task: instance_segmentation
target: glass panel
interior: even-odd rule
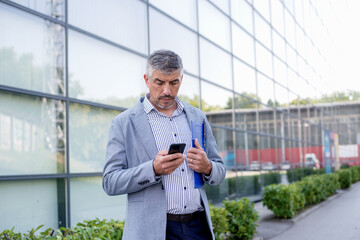
[[[300,26],[304,26],[303,11],[303,1],[294,1],[295,3],[295,13],[298,24],[300,24]]]
[[[183,80],[178,94],[179,98],[193,106],[199,108],[200,105],[199,100],[200,93],[199,88],[199,79],[186,74],[184,74]]]
[[[264,104],[266,104],[270,106],[275,106],[274,93],[274,84],[272,80],[267,78],[262,75],[258,73],[257,75],[257,79],[258,83],[257,82],[258,90],[258,96]]]
[[[229,1],[227,0],[209,0],[212,2],[224,12],[228,15],[229,15]]]
[[[142,77],[145,72],[146,59],[137,56],[122,50],[93,39],[73,31],[70,31],[69,38],[69,93],[70,97],[76,98],[123,107],[132,107],[146,91],[146,86]]]
[[[212,127],[214,136],[217,141],[220,154],[224,161],[225,166],[227,170],[226,172],[226,176],[224,180],[220,185],[216,186],[210,186],[206,185],[205,188],[207,195],[209,199],[213,204],[220,203],[226,198],[231,198],[235,195],[236,189],[235,183],[237,167],[235,163],[235,155],[233,147],[233,131]]]
[[[69,116],[70,125],[69,123],[70,151],[70,170],[72,173],[85,172],[102,172],[105,163],[106,147],[111,120],[120,113],[119,111],[111,110],[74,103],[70,103]]]
[[[271,49],[271,36],[270,25],[266,22],[256,13],[255,14],[255,35],[258,40],[259,41],[263,43],[268,49]]]
[[[64,80],[64,30],[61,26],[30,15],[17,10],[0,3],[0,34],[1,38],[0,45],[0,84],[15,87],[55,94],[65,95]]]
[[[174,0],[150,0],[149,2],[169,15],[174,18],[183,23],[189,27],[195,30],[197,30],[196,9],[196,2],[192,0],[184,0],[180,1]]]
[[[287,106],[289,101],[288,98],[288,90],[285,88],[275,83],[275,95],[276,105],[279,106]]]
[[[283,60],[287,59],[286,58],[285,51],[285,42],[283,38],[274,31],[273,32],[273,36],[272,34],[273,40],[273,48],[274,54]]]
[[[189,72],[198,75],[199,71],[198,58],[198,39],[196,34],[183,27],[177,23],[166,17],[154,10],[150,9],[150,30],[151,52],[155,50],[162,49],[170,49],[178,54],[182,57],[183,61],[184,69]],[[166,29],[166,34],[164,34],[164,29]]]
[[[231,55],[228,54],[207,41],[200,38],[200,55],[201,63],[200,61],[201,73],[201,77],[205,79],[216,83],[227,88],[232,89],[231,63]]]
[[[86,220],[92,220],[96,218],[103,219],[114,219],[122,221],[125,219],[126,213],[126,203],[127,199],[126,195],[116,196],[107,196],[102,187],[102,177],[88,177],[86,178],[72,178],[70,181],[70,189],[71,213],[71,225],[74,226],[79,222]]]
[[[232,19],[242,26],[247,31],[250,33],[253,33],[253,19],[252,14],[253,16],[253,11],[250,5],[244,0],[231,0],[231,13]]]
[[[209,2],[205,1],[199,1],[199,32],[203,35],[209,39],[222,47],[228,51],[230,51],[230,23],[229,19],[220,12],[213,6]]]
[[[295,46],[295,25],[294,20],[290,14],[286,11],[285,12],[285,20],[286,34],[286,38],[287,42],[293,46]]]
[[[253,66],[254,64],[254,40],[249,34],[244,31],[239,27],[236,24],[232,23],[232,38],[233,54],[242,59],[248,63]]]
[[[254,0],[254,4],[253,4],[257,11],[259,11],[262,16],[269,21],[270,21],[270,16],[269,7],[270,3],[269,0]]]
[[[120,44],[145,54],[147,54],[147,46],[148,42],[147,35],[147,12],[146,5],[140,1],[114,0],[108,0],[105,5],[104,2],[100,0],[78,0],[74,1],[68,1],[69,23],[73,25]]]
[[[273,74],[272,67],[272,56],[270,52],[262,46],[260,44],[256,43],[256,65],[258,69],[268,76],[272,78]]]
[[[207,114],[208,120],[212,123],[232,127],[232,117],[221,118],[215,114],[212,116],[211,112],[216,112],[220,110],[231,109],[232,107],[232,93],[230,92],[203,81],[201,83],[202,105],[202,110],[210,114]]]
[[[272,25],[283,37],[284,35],[284,10],[281,1],[275,0],[276,1],[271,1],[271,9],[272,15],[271,13],[272,21]]]
[[[0,207],[1,216],[0,221],[0,232],[6,229],[12,229],[14,226],[14,232],[19,232],[26,233],[33,228],[35,228],[40,225],[45,225],[42,230],[49,228],[58,229],[58,201],[56,180],[27,180],[25,181],[0,181],[0,197],[2,195]]]
[[[266,136],[260,136],[260,144],[261,148],[260,152],[261,158],[261,168],[263,172],[273,171],[278,169],[278,160],[277,153],[275,150],[274,145],[274,138],[273,138]],[[269,182],[265,181],[261,184],[264,186],[275,183],[279,183],[277,182]]]
[[[239,93],[252,95],[255,99],[256,92],[256,88],[255,71],[250,67],[246,65],[240,61],[234,58],[233,60],[234,68],[234,90]]]
[[[286,46],[287,54],[287,62],[290,67],[295,71],[297,71],[297,56],[295,51],[288,45]]]
[[[287,80],[287,76],[286,67],[284,63],[275,57],[273,58],[274,62],[274,78],[276,82],[286,87],[288,86]]]
[[[64,173],[65,135],[65,103],[61,101],[50,100],[45,98],[27,96],[0,91],[0,166],[0,175],[36,174],[55,173]]]
[[[34,0],[12,0],[12,1],[17,3],[34,10],[50,16],[59,20],[64,20],[65,18],[64,13],[65,15],[65,7],[64,0],[59,0],[55,1],[51,0],[44,0],[40,1]]]

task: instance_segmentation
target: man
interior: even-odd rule
[[[151,239],[155,240],[170,239],[214,239],[208,203],[204,188],[194,188],[194,171],[200,173],[206,184],[213,185],[220,184],[225,176],[225,169],[209,124],[204,113],[188,104],[182,102],[177,96],[183,77],[183,68],[181,58],[173,52],[165,50],[159,50],[149,56],[147,64],[147,71],[144,77],[149,93],[134,106],[116,117],[113,121],[110,130],[103,176],[103,187],[106,193],[110,195],[128,194],[127,214],[125,222],[123,239],[128,240]],[[205,121],[206,130],[206,153],[201,147],[199,142],[195,139],[195,148],[192,147],[192,138],[190,126],[191,121],[201,122]],[[168,148],[173,143],[186,143],[185,153],[168,154]]]

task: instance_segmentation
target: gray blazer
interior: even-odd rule
[[[161,240],[166,238],[166,229],[167,219],[166,214],[167,208],[167,204],[161,178],[157,180],[155,176],[152,163],[158,152],[153,134],[142,104],[140,101],[136,105],[115,117],[111,125],[106,154],[106,162],[103,173],[103,188],[108,195],[113,195],[128,194],[127,199],[127,214],[125,222],[123,239],[128,240],[136,240],[145,238],[151,240]],[[190,125],[190,120],[201,122],[205,119],[207,128],[206,141],[206,153],[212,164],[212,173],[206,184],[213,185],[221,184],[225,176],[225,170],[223,162],[219,154],[216,143],[209,124],[204,113],[188,104],[184,103],[184,109]],[[214,237],[207,198],[204,187],[199,189],[202,201],[204,205],[209,226]]]

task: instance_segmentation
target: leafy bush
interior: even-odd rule
[[[296,215],[297,211],[303,207],[305,203],[305,198],[303,194],[299,185],[300,184],[293,184],[287,185],[279,184],[275,185],[270,185],[266,187],[263,196],[263,205],[268,207],[269,209],[273,211],[276,216],[282,218],[291,218]]]
[[[347,169],[351,167],[347,164],[342,164],[340,167],[340,169]]]
[[[358,181],[359,181],[359,172],[357,168],[358,167],[351,167],[350,169],[352,177],[352,183],[354,183]]]
[[[229,225],[227,219],[227,214],[228,214],[225,208],[220,208],[212,206],[214,205],[209,204],[210,209],[210,213],[213,227],[213,230],[215,237],[216,240],[225,240],[227,237],[229,230]]]
[[[332,173],[323,175],[322,176],[324,179],[325,188],[324,189],[327,197],[328,197],[336,193],[337,190],[340,189],[339,176],[339,175],[335,173]]]
[[[111,221],[95,219],[97,220],[85,221],[82,223],[78,223],[76,227],[70,228],[63,228],[63,227],[56,231],[50,228],[42,232],[36,236],[36,232],[43,227],[43,225],[31,230],[26,234],[15,233],[13,228],[10,230],[4,230],[0,235],[0,239],[12,240],[23,239],[29,240],[44,239],[48,240],[53,239],[71,240],[80,239],[115,239],[119,240],[122,239],[123,230],[124,226],[124,222],[109,220]]]
[[[341,189],[345,189],[351,187],[352,181],[351,171],[348,169],[342,169],[344,170],[340,170],[336,173],[339,175],[339,180]]]
[[[306,204],[306,205],[310,205],[315,204],[326,199],[327,197],[325,187],[325,179],[321,176],[310,176],[303,178],[300,183],[299,183],[305,196]]]
[[[230,239],[250,240],[256,232],[256,227],[258,226],[257,221],[259,220],[259,216],[257,212],[254,208],[254,203],[247,198],[242,198],[236,201],[232,200],[225,200],[224,205],[227,212],[227,218],[229,226],[230,235]]]

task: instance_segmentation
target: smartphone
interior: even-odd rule
[[[181,153],[183,153],[186,145],[185,143],[174,143],[176,144],[171,144],[169,149],[168,154]]]

